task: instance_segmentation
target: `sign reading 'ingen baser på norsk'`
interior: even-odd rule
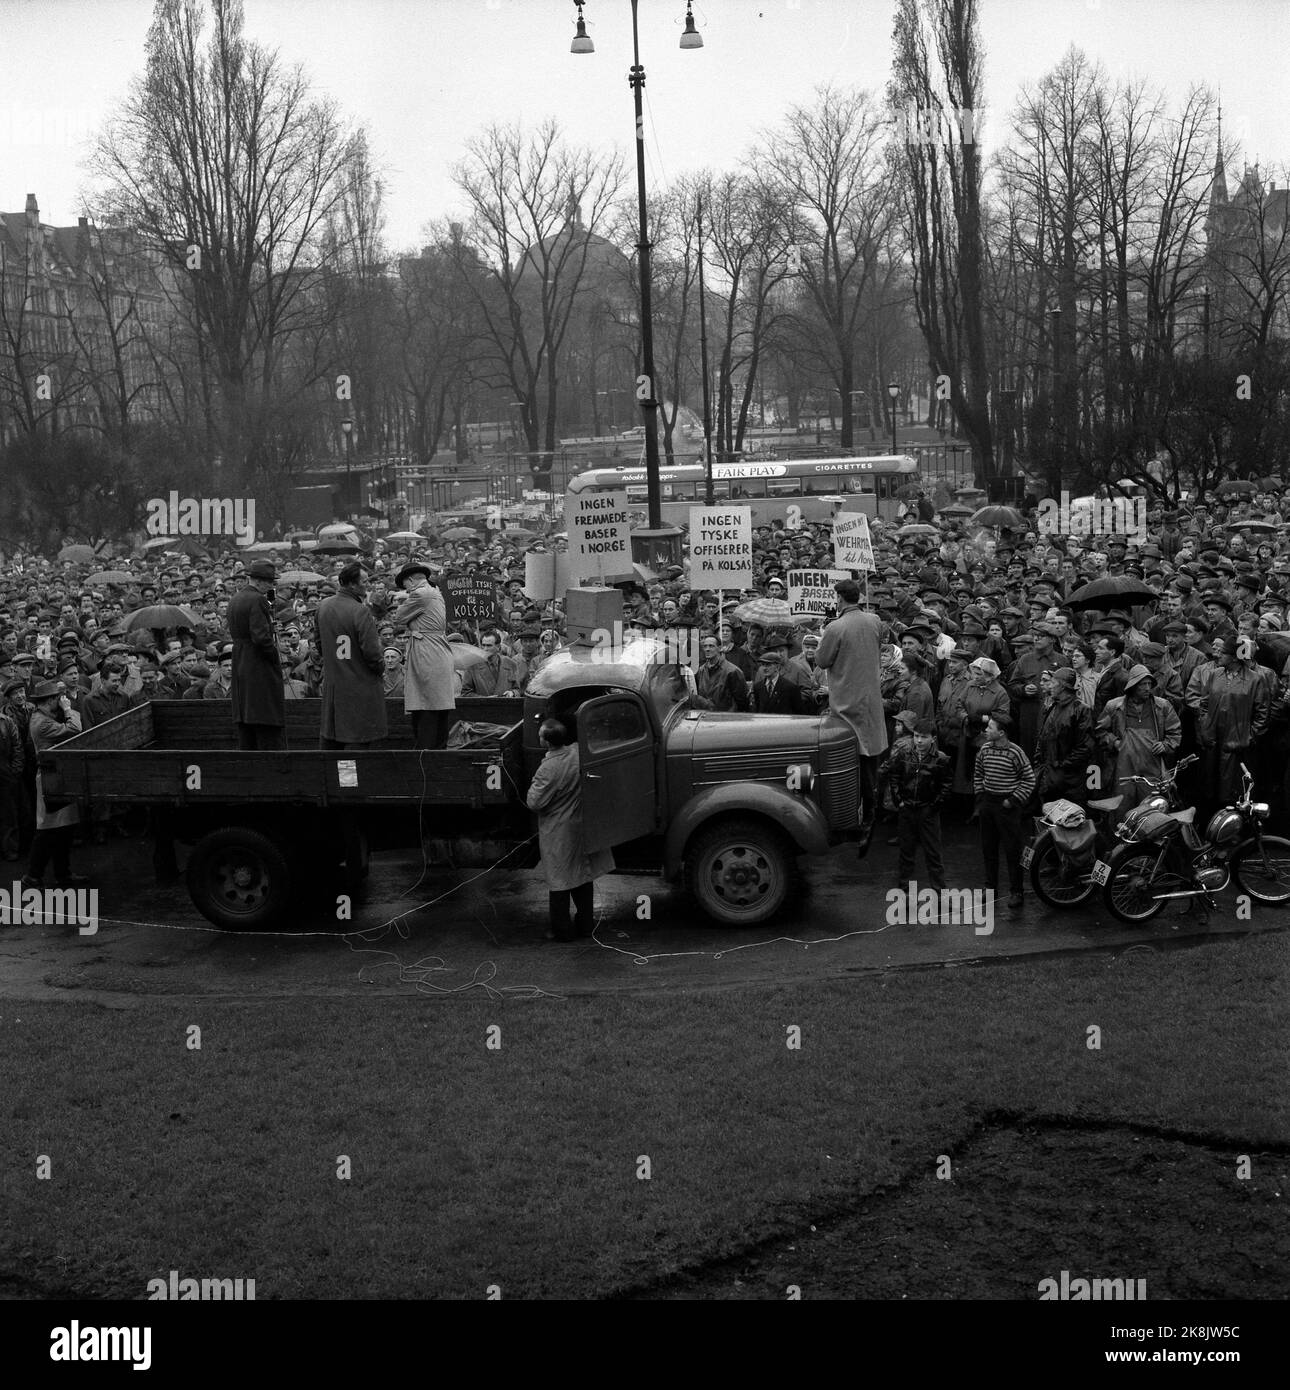
[[[571,581],[577,583],[583,580],[597,578],[609,581],[634,577],[631,554],[629,509],[626,489],[569,496],[565,516],[568,535],[568,551]]]
[[[851,578],[851,572],[847,570],[804,569],[787,571],[787,590],[790,609],[794,616],[822,616],[836,608],[838,600],[833,586],[838,581]]]
[[[690,509],[689,547],[691,559],[690,584],[693,589],[740,589],[753,587],[752,548],[752,506],[729,506],[724,507],[694,507]]]

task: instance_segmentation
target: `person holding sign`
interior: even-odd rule
[[[410,637],[405,672],[404,709],[411,714],[414,744],[418,748],[444,748],[455,709],[454,665],[449,644],[446,639],[446,605],[428,566],[414,561],[403,567],[396,577],[396,584],[409,595],[393,616],[394,625],[407,629]]]
[[[816,665],[828,673],[829,710],[847,722],[855,732],[859,748],[861,804],[859,857],[866,855],[876,813],[877,765],[888,744],[879,676],[881,637],[880,618],[860,607],[860,586],[852,579],[838,581],[834,586],[838,599],[838,616],[825,628],[816,656]]]

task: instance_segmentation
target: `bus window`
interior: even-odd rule
[[[738,486],[734,494],[742,498],[766,497],[766,480],[762,478],[743,478],[738,481]]]

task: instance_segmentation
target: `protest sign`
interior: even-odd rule
[[[753,587],[752,552],[752,506],[691,507],[689,542],[691,561],[689,581],[692,589],[741,589]]]
[[[787,594],[791,611],[794,616],[822,616],[837,606],[837,596],[833,587],[837,581],[850,578],[850,572],[841,570],[805,569],[789,571],[787,577]]]
[[[545,603],[562,594],[573,585],[569,575],[568,555],[564,552],[539,552],[529,551],[524,558],[526,571],[523,591],[528,598],[539,603]]]
[[[565,513],[571,579],[573,583],[592,578],[607,580],[628,579],[633,577],[630,537],[630,521],[626,489],[590,492],[568,496]]]
[[[441,590],[445,599],[447,624],[450,629],[462,622],[476,627],[480,622],[493,622],[501,620],[503,616],[500,585],[493,580],[476,576],[445,576],[440,579]]]
[[[833,518],[834,560],[836,565],[847,570],[871,571],[876,569],[869,527],[869,520],[866,514],[840,511]]]

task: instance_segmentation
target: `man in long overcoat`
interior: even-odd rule
[[[590,935],[594,918],[594,879],[615,867],[611,850],[586,851],[583,834],[579,749],[560,720],[548,719],[539,728],[539,740],[547,752],[532,781],[526,798],[529,809],[538,814],[541,867],[548,886],[551,923],[548,939],[567,940]],[[576,911],[576,923],[570,919],[570,898]]]
[[[338,574],[338,592],[320,604],[317,614],[317,628],[323,663],[321,747],[326,749],[361,748],[386,736],[387,722],[383,682],[384,664],[378,627],[370,608],[363,602],[365,591],[362,565],[351,561]]]
[[[865,850],[876,812],[877,764],[888,745],[879,677],[881,634],[880,618],[859,607],[860,588],[854,580],[841,580],[834,586],[838,597],[838,617],[824,629],[815,663],[828,672],[829,710],[847,722],[855,733],[859,747],[862,803],[860,811],[861,853]]]
[[[272,562],[257,558],[248,569],[248,584],[229,603],[227,622],[233,646],[233,664],[231,698],[240,749],[280,749],[285,747],[285,694],[269,596],[277,573]]]

